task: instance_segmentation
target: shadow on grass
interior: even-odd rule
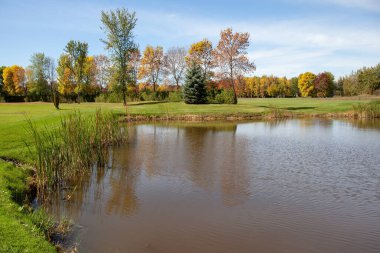
[[[307,110],[314,109],[317,107],[287,107],[284,109],[291,110]]]
[[[169,103],[173,101],[146,101],[144,102],[140,102],[136,104],[129,104],[127,105],[131,107],[144,105],[148,105],[152,104],[150,105],[158,104]]]
[[[300,110],[309,110],[317,108],[315,107],[283,107],[267,106],[256,106],[258,107],[270,109],[281,109],[293,111]]]

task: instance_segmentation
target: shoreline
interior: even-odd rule
[[[287,111],[277,111],[275,112],[251,113],[223,114],[170,114],[166,115],[158,114],[149,115],[137,114],[130,114],[126,116],[121,116],[121,122],[156,122],[166,121],[201,122],[224,121],[228,122],[233,121],[268,120],[279,119],[305,119],[309,118],[311,119],[315,118],[326,119],[371,119],[373,118],[363,117],[352,111],[337,113],[314,113],[310,114],[304,113],[294,113]]]

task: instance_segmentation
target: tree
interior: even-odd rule
[[[231,88],[233,91],[234,96],[235,104],[237,103],[237,99],[235,87],[235,81],[239,75],[242,75],[246,73],[252,72],[256,69],[254,63],[249,61],[247,53],[247,50],[250,44],[249,39],[250,36],[249,33],[234,33],[230,27],[225,30],[221,31],[220,36],[220,40],[214,52],[215,58],[222,75],[229,79]]]
[[[358,75],[357,73],[353,73],[350,75],[342,78],[341,83],[342,81],[343,94],[346,96],[354,96],[360,94],[360,91],[358,87]]]
[[[7,66],[0,66],[0,96],[2,95],[3,91],[3,84],[4,86],[3,81],[3,72],[6,67]]]
[[[101,20],[103,24],[102,29],[106,32],[107,39],[101,41],[106,44],[106,49],[110,50],[111,52],[112,59],[116,68],[118,81],[122,89],[123,99],[124,105],[127,105],[126,97],[128,77],[128,63],[131,58],[131,54],[136,50],[137,46],[134,41],[134,36],[133,31],[136,25],[137,19],[134,12],[130,12],[126,9],[122,8],[107,12],[102,11],[101,16]]]
[[[65,62],[67,68],[71,71],[74,78],[74,84],[77,96],[77,102],[80,103],[80,95],[82,88],[83,83],[84,85],[84,75],[86,60],[88,53],[88,44],[85,42],[76,41],[70,40],[64,50],[67,56],[67,60]]]
[[[290,79],[290,92],[292,97],[297,97],[299,96],[298,79],[297,77],[294,77]]]
[[[312,96],[314,89],[314,81],[316,77],[316,75],[310,72],[306,72],[302,74],[298,77],[298,86],[302,97],[305,97]]]
[[[22,67],[17,65],[14,65],[10,67],[6,67],[3,71],[3,85],[4,93],[9,96],[17,96],[24,95],[26,94],[25,77],[25,71]]]
[[[50,90],[52,98],[53,103],[57,110],[58,108],[59,110],[59,97],[58,86],[56,82],[56,68],[55,61],[53,58],[49,57],[47,57],[47,80],[50,86]]]
[[[203,74],[206,81],[207,82],[211,78],[212,74],[211,70],[215,67],[215,63],[213,55],[213,51],[212,42],[206,39],[203,39],[203,40],[195,43],[191,45],[186,58],[188,65],[191,65],[193,61],[194,62],[202,67]]]
[[[334,76],[331,74],[333,73],[325,72],[317,75],[314,81],[314,83],[315,95],[318,97],[332,97],[334,94]]]
[[[193,63],[192,64],[186,74],[185,84],[184,85],[183,89],[184,99],[185,103],[190,104],[202,104],[206,102],[206,97],[205,80],[202,69],[199,64]]]
[[[184,72],[186,68],[186,52],[185,48],[175,47],[173,47],[168,50],[165,55],[164,62],[165,71],[170,75],[171,75],[174,80],[175,81],[177,90],[179,90],[179,84],[182,79]]]
[[[128,65],[129,81],[131,85],[132,86],[136,86],[137,84],[138,74],[141,58],[140,50],[137,48],[131,52],[129,64]],[[135,88],[134,87],[130,87],[133,88]]]
[[[96,81],[98,85],[102,88],[108,87],[107,86],[110,80],[111,71],[110,68],[111,68],[110,61],[107,56],[103,55],[96,55],[98,56],[94,56],[94,60],[96,67]]]
[[[100,86],[97,82],[96,76],[97,70],[96,61],[95,61],[93,56],[88,56],[86,58],[84,70],[84,85],[82,91],[83,96],[86,101],[94,102],[97,95],[99,95],[100,91]]]
[[[57,89],[59,93],[60,94],[67,99],[71,99],[71,100],[75,99],[76,96],[75,91],[75,80],[73,72],[67,67],[69,63],[68,62],[69,60],[67,55],[66,54],[62,54],[59,59],[58,61],[57,72],[58,85]]]
[[[146,79],[149,83],[153,85],[153,92],[156,92],[156,86],[161,77],[162,71],[163,71],[164,61],[163,48],[159,46],[155,48],[151,46],[148,45],[144,51],[139,70],[139,78],[142,79]]]
[[[49,96],[51,92],[49,86],[48,80],[49,74],[49,61],[48,57],[46,57],[44,53],[34,53],[31,58],[31,64],[28,68],[27,72],[28,82],[28,96],[33,100],[40,100],[47,101]]]
[[[365,68],[364,68],[358,71],[358,84],[360,91],[360,93],[365,94],[373,94],[375,90],[379,87],[380,87],[380,64],[375,67]]]

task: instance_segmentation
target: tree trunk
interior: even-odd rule
[[[233,77],[231,77],[231,87],[233,91],[234,97],[234,104],[237,104],[237,97],[235,88],[234,81]]]

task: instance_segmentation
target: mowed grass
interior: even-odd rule
[[[237,105],[219,104],[193,105],[189,105],[182,102],[149,102],[131,103],[128,110],[129,114],[149,115],[172,114],[228,114],[251,113],[260,113],[274,107],[295,112],[295,113],[310,114],[336,113],[350,111],[353,109],[353,105],[360,103],[367,103],[372,100],[368,98],[364,99],[352,98],[354,99],[326,99],[304,98],[255,98],[253,99],[239,99]]]

